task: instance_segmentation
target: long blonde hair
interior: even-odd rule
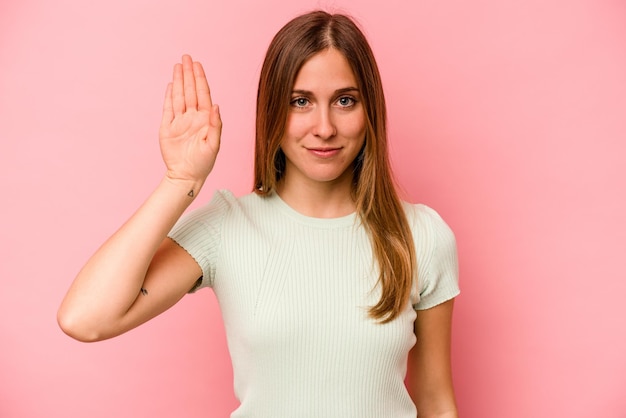
[[[386,108],[380,75],[374,56],[364,35],[350,18],[344,15],[315,11],[297,17],[286,24],[274,37],[268,49],[261,71],[257,99],[254,192],[264,195],[273,191],[284,174],[285,168],[285,156],[279,146],[284,133],[292,90],[297,74],[304,63],[315,54],[331,47],[342,53],[349,63],[357,81],[366,117],[366,133],[365,144],[354,164],[353,191],[358,215],[370,238],[373,253],[379,267],[379,284],[381,288],[381,298],[369,311],[371,316],[383,323],[393,320],[406,305],[410,292],[414,273],[416,269],[415,252],[411,231],[395,187],[390,167],[387,147]]]

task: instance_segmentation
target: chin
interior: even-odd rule
[[[309,176],[310,179],[317,182],[324,183],[348,182],[351,182],[351,177],[346,171],[340,172],[342,171],[334,171],[336,172],[313,173]]]

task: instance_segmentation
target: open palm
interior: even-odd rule
[[[162,119],[159,134],[161,152],[167,168],[167,176],[171,179],[198,182],[204,182],[214,165],[219,148],[222,126],[218,107],[212,103],[209,86],[202,65],[198,62],[193,62],[189,55],[184,55],[181,63],[176,64],[174,68],[173,81],[168,85],[164,102]]]

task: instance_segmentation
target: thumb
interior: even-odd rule
[[[221,117],[219,109],[219,105],[216,104],[212,106],[212,107],[210,115],[210,122],[211,126],[217,128],[221,131],[222,125]]]
[[[222,122],[220,113],[218,105],[213,105],[210,112],[209,119],[210,128],[207,137],[207,141],[213,145],[217,148],[219,148],[220,141],[222,129]]]

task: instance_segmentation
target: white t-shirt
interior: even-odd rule
[[[368,316],[368,309],[379,301],[378,270],[373,260],[370,241],[356,214],[329,219],[307,217],[293,210],[275,194],[264,197],[253,193],[236,199],[229,191],[219,191],[209,204],[184,216],[171,231],[170,237],[189,252],[202,268],[203,276],[197,287],[210,287],[214,290],[222,312],[234,373],[234,391],[241,404],[230,417],[310,418],[415,418],[416,410],[404,385],[408,352],[415,342],[413,326],[417,310],[431,308],[459,294],[456,246],[453,233],[437,213],[424,205],[404,204],[414,238],[418,268],[411,295],[411,301],[395,320],[382,325]]]

